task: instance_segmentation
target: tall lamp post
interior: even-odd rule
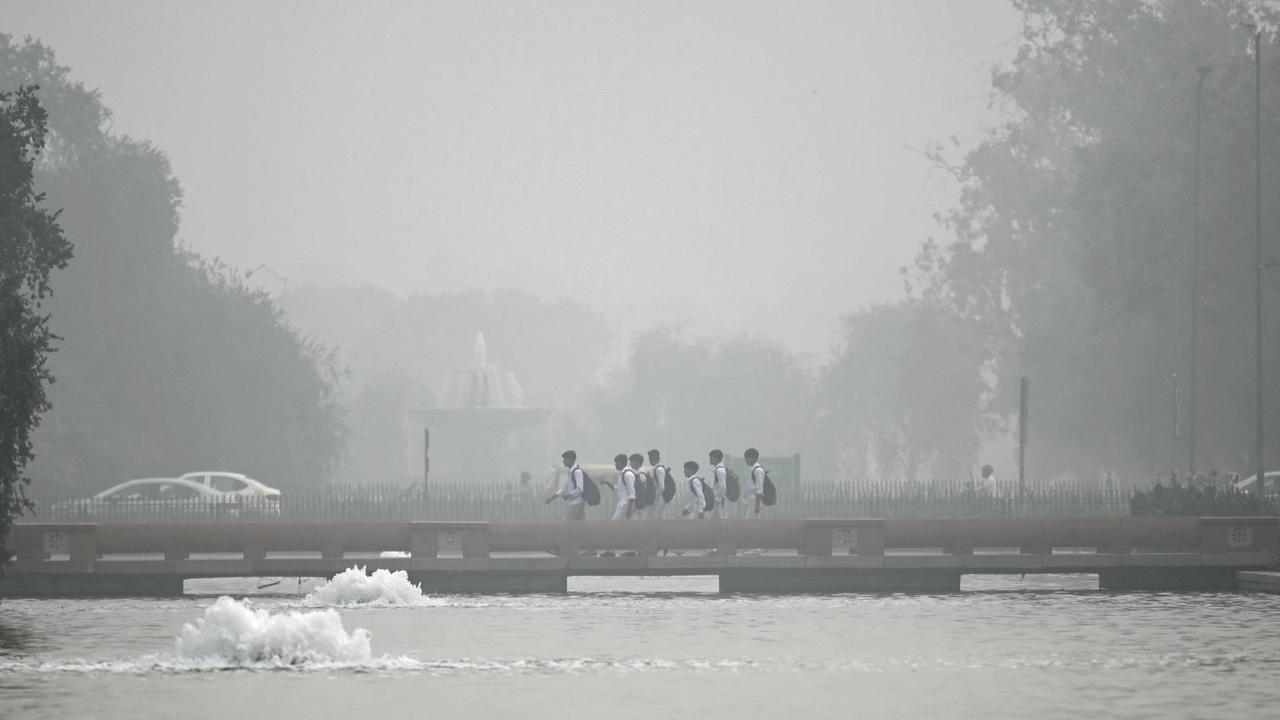
[[[1200,209],[1201,184],[1200,179],[1202,101],[1203,87],[1206,76],[1211,69],[1207,66],[1197,67],[1198,78],[1196,96],[1193,180],[1194,210],[1193,235],[1190,272],[1191,278],[1191,300],[1190,363],[1188,397],[1188,449],[1187,478],[1194,478],[1196,471],[1196,431],[1197,409],[1198,345],[1199,291],[1198,287],[1201,222]]]
[[[1256,405],[1254,459],[1256,468],[1255,492],[1260,494],[1264,491],[1265,467],[1263,456],[1264,440],[1264,384],[1262,302],[1263,263],[1262,258],[1262,210],[1261,165],[1262,161],[1261,122],[1261,65],[1260,60],[1261,30],[1256,24],[1250,23],[1245,26],[1252,34],[1255,65],[1255,275],[1255,321]]]

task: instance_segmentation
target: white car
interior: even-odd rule
[[[218,492],[246,497],[259,497],[271,500],[278,501],[282,493],[278,489],[272,488],[257,480],[242,474],[222,471],[188,472],[179,478],[197,483]]]
[[[126,481],[94,495],[92,500],[96,502],[123,503],[160,503],[172,501],[183,501],[224,502],[226,499],[223,493],[187,479],[177,478],[141,478]]]
[[[132,480],[125,480],[117,486],[112,486],[93,496],[93,500],[101,502],[149,502],[179,500],[200,500],[208,502],[217,502],[224,499],[222,493],[182,478],[139,478]]]
[[[1265,483],[1265,491],[1267,495],[1271,495],[1276,494],[1278,486],[1280,486],[1280,471],[1268,471],[1264,473]],[[1253,491],[1257,477],[1255,474],[1236,483],[1235,488],[1238,491]]]
[[[236,498],[191,481],[177,478],[141,478],[125,481],[100,492],[88,499],[64,501],[50,507],[53,517],[65,521],[102,521],[113,520],[168,521],[193,518],[212,518],[224,513],[237,514],[239,505]]]

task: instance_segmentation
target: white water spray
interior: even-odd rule
[[[175,643],[175,656],[180,663],[234,667],[268,665],[273,666],[294,666],[312,664],[365,664],[371,660],[370,633],[363,629],[346,631],[337,612],[331,609],[301,612],[289,611],[273,615],[264,609],[255,609],[247,602],[225,597],[219,598],[194,625],[185,623]]]
[[[336,606],[341,607],[367,606],[384,607],[409,607],[440,604],[423,595],[420,585],[411,583],[405,571],[389,571],[385,569],[377,569],[370,575],[363,566],[349,568],[317,588],[304,597],[303,604],[314,607]]]

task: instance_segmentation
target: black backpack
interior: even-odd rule
[[[713,510],[715,506],[715,498],[710,484],[704,479],[699,478],[702,484],[703,488],[704,505],[703,512],[709,512]]]
[[[767,470],[764,473],[764,477],[762,497],[762,503],[766,506],[773,506],[777,500],[777,495],[776,488]]]
[[[737,502],[741,496],[741,491],[739,479],[735,472],[731,469],[726,467],[726,500],[733,502]]]
[[[655,496],[652,479],[647,474],[638,470],[635,474],[636,509],[642,509],[652,505]]]
[[[661,493],[664,503],[670,503],[673,499],[676,493],[676,486],[669,467],[659,465],[664,469],[664,486]],[[656,476],[656,466],[655,468],[655,478]]]
[[[586,471],[579,468],[582,472],[583,482],[582,493],[585,503],[590,506],[596,506],[599,504],[601,497],[599,489],[596,484]]]

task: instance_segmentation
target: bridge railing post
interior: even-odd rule
[[[855,528],[856,533],[854,551],[859,556],[870,557],[883,556],[885,548],[885,533],[882,519],[869,519],[860,522]]]
[[[74,563],[91,564],[97,560],[99,556],[97,548],[97,525],[93,524],[77,529],[70,533],[70,547],[69,558]]]
[[[490,522],[455,522],[415,521],[410,523],[410,552],[413,557],[438,557],[441,552],[460,552],[463,558],[487,558],[490,553]]]
[[[98,559],[97,540],[97,525],[93,523],[62,523],[58,524],[20,524],[13,527],[10,538],[10,546],[19,564],[41,564],[56,556],[66,555],[71,563],[87,568]]]
[[[463,558],[489,558],[491,546],[490,537],[490,524],[486,522],[477,522],[475,523],[468,523],[468,527],[459,529],[461,551]]]
[[[863,556],[883,556],[885,546],[885,536],[883,520],[879,519],[853,518],[855,519],[817,519],[805,521],[802,554],[808,556],[831,556],[836,553]]]
[[[1280,518],[1272,517],[1200,517],[1199,547],[1201,555],[1254,554],[1265,554],[1273,557],[1280,552]]]
[[[409,550],[412,557],[419,558],[434,558],[438,556],[439,551],[438,532],[435,527],[435,523],[416,521],[410,523],[410,545]]]

